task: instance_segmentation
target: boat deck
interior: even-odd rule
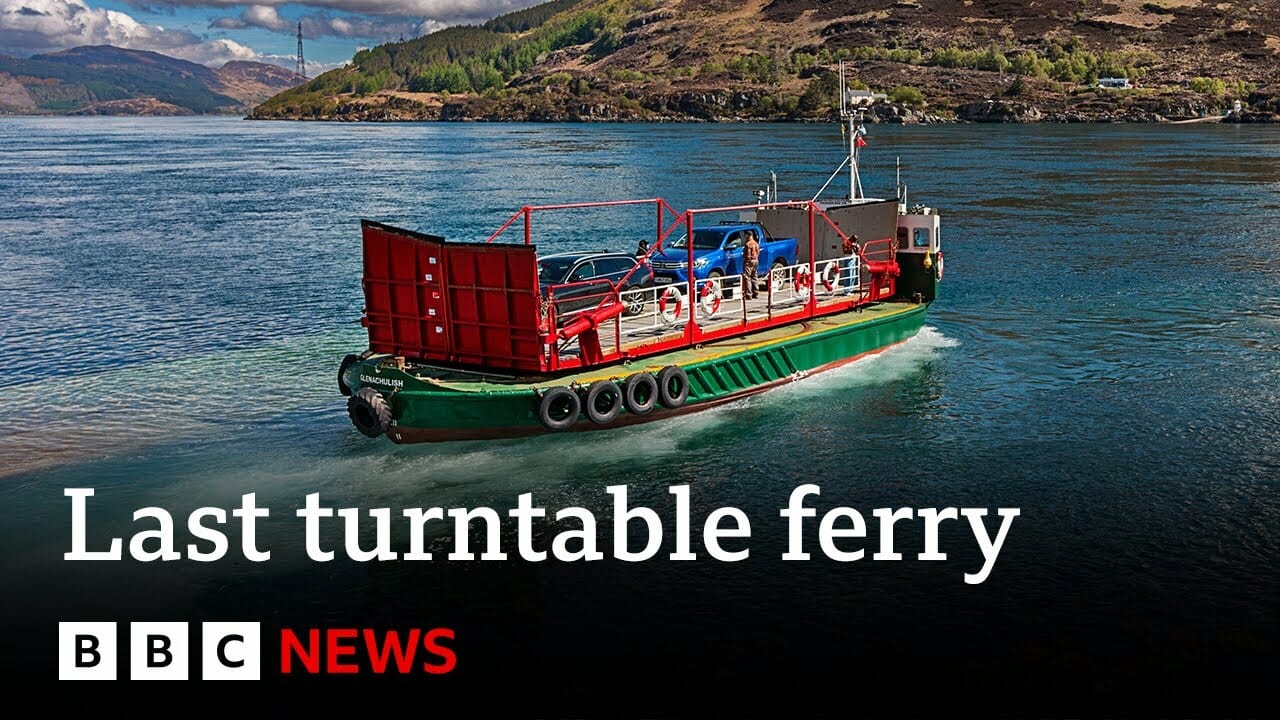
[[[514,377],[442,368],[425,365],[409,365],[407,371],[444,387],[473,392],[512,386],[547,387],[575,384],[585,385],[600,379],[614,378],[641,371],[655,372],[668,365],[686,366],[785,340],[791,340],[803,335],[818,333],[849,325],[869,323],[919,308],[917,304],[893,302],[867,305],[843,312],[770,328],[746,335],[724,339],[641,359],[626,364],[588,368],[576,373],[551,376]],[[680,327],[664,328],[674,337],[680,336]],[[654,335],[645,339],[652,342]]]
[[[705,331],[716,331],[744,323],[753,323],[796,312],[805,307],[809,297],[807,292],[794,292],[788,282],[782,290],[771,296],[766,289],[762,289],[756,298],[748,299],[740,295],[736,287],[726,288],[719,311],[712,317],[704,317],[700,312],[697,321],[699,328]],[[657,305],[658,294],[668,286],[658,286],[645,292],[646,310],[632,317],[625,315],[620,318],[620,345],[623,350],[683,337],[684,323],[672,324],[664,321]],[[834,292],[821,291],[815,294],[818,313],[859,298],[865,301],[866,291],[860,288],[851,292],[842,288]],[[612,327],[606,326],[601,335],[608,335]],[[572,355],[576,352],[571,347],[566,354]]]

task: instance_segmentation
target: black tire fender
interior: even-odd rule
[[[689,383],[687,374],[683,369],[677,366],[667,366],[657,376],[659,402],[668,409],[673,409],[681,407],[687,399],[689,392]]]
[[[658,401],[658,382],[652,375],[646,372],[638,372],[628,377],[625,381],[623,387],[623,402],[628,413],[642,415],[650,412]]]
[[[347,404],[349,416],[355,428],[368,437],[375,438],[386,432],[390,427],[393,421],[393,415],[390,405],[382,395],[372,388],[365,387],[359,390],[350,396]]]
[[[572,428],[576,423],[582,408],[582,404],[578,394],[565,387],[557,387],[547,390],[540,399],[538,413],[541,424],[548,430],[554,432],[560,432]]]
[[[616,383],[610,380],[598,380],[590,385],[585,396],[584,415],[595,424],[606,425],[613,422],[621,412],[623,405],[623,392]]]
[[[352,354],[348,354],[342,359],[337,376],[338,387],[341,394],[348,397],[352,395],[352,388],[346,384],[344,376],[350,366],[359,361],[359,356]]]

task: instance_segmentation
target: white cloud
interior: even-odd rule
[[[158,10],[186,7],[242,8],[239,14],[213,19],[210,27],[232,31],[255,27],[285,34],[292,33],[298,21],[280,17],[278,8],[288,3],[319,10],[302,16],[304,38],[335,37],[383,42],[419,36],[456,24],[478,23],[500,14],[537,5],[541,0],[253,0],[252,5],[242,0],[124,0],[137,7]],[[264,55],[228,37],[210,40],[186,30],[140,22],[125,12],[90,6],[83,0],[0,0],[0,53],[23,56],[61,50],[76,46],[108,44],[132,49],[149,50],[214,66],[234,59],[272,62],[292,69],[293,56]],[[329,69],[346,63],[323,64],[308,62],[309,70]]]
[[[424,20],[407,17],[384,17],[334,16],[327,13],[317,13],[302,16],[300,20],[304,37],[309,38],[330,37],[372,39],[383,41],[394,40],[399,36],[414,37],[424,33]],[[296,22],[281,18],[274,6],[252,5],[243,10],[239,16],[218,18],[209,23],[212,28],[234,30],[253,27],[289,34],[295,32]],[[431,26],[432,30],[439,28]]]
[[[226,17],[218,18],[211,23],[211,27],[227,29],[241,29],[249,27],[258,27],[276,31],[284,31],[294,27],[294,23],[281,18],[274,7],[261,5],[252,5],[243,10],[239,17]]]
[[[276,7],[289,4],[368,15],[413,17],[453,24],[468,22],[479,22],[510,11],[528,8],[546,0],[254,0],[254,5]],[[205,7],[226,8],[246,6],[246,0],[125,0],[138,7]]]
[[[304,38],[332,37],[375,40],[380,42],[393,41],[399,37],[412,38],[431,33],[454,24],[478,23],[513,9],[531,5],[525,0],[486,2],[459,0],[446,1],[428,0],[302,0],[293,4],[323,8],[322,12],[300,16]],[[246,7],[239,15],[215,18],[210,24],[211,28],[230,30],[258,28],[289,34],[295,31],[297,21],[286,20],[280,17],[274,4],[256,4]],[[222,4],[222,0],[175,0],[179,2]],[[332,15],[330,9],[357,12],[357,15]],[[425,9],[437,14],[429,16],[419,15]],[[404,15],[397,14],[400,10],[406,11]],[[277,0],[264,0],[271,3]]]
[[[186,30],[176,30],[139,22],[126,13],[99,8],[90,8],[81,0],[0,0],[0,53],[26,55],[56,51],[78,46],[107,44],[125,48],[154,51],[187,60],[216,66],[232,60],[243,60],[284,63],[262,55],[251,48],[230,39],[206,40]]]
[[[264,62],[272,62],[255,50],[229,39],[217,39],[184,46],[169,48],[157,51],[170,56],[216,67],[233,60]]]

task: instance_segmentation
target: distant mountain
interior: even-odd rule
[[[169,115],[240,113],[301,80],[295,73],[271,64],[234,61],[216,69],[156,53],[103,45],[81,47],[24,59],[0,56],[0,114],[90,114]]]
[[[1280,92],[1280,0],[743,0],[556,0],[475,26],[447,28],[423,37],[360,51],[349,64],[282,93],[254,109],[252,117],[361,120],[470,119],[503,120],[812,120],[832,118],[837,102],[836,68],[841,60],[850,63],[855,86],[885,92],[892,104],[876,108],[882,120],[901,122],[949,120],[1014,121],[1154,121],[1215,116],[1241,99],[1247,109],[1240,117],[1275,119]],[[1127,77],[1135,87],[1116,90],[1098,87],[1099,78]]]

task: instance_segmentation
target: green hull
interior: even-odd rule
[[[621,381],[633,373],[645,371],[657,374],[663,367],[677,365],[688,374],[689,393],[684,405],[674,409],[657,407],[641,416],[624,411],[609,425],[597,425],[582,417],[571,430],[601,430],[649,421],[710,408],[836,367],[903,342],[917,333],[925,321],[927,304],[887,303],[677,351],[626,364],[597,368],[562,376],[511,379],[412,365],[399,370],[385,355],[357,362],[343,376],[350,389],[374,388],[388,401],[394,420],[385,433],[397,443],[485,439],[550,433],[540,422],[538,409],[542,393],[554,387],[585,388],[599,379]]]

